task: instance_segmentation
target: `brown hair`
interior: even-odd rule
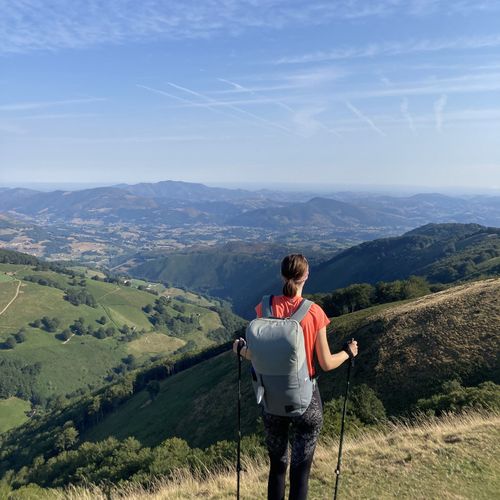
[[[284,258],[281,263],[281,274],[284,280],[283,294],[288,297],[294,297],[296,294],[300,285],[303,281],[309,268],[307,259],[301,254],[291,254]]]

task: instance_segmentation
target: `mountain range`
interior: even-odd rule
[[[76,218],[129,221],[140,221],[145,218],[161,220],[168,225],[207,222],[238,226],[259,227],[271,229],[297,227],[375,226],[387,228],[416,226],[428,222],[474,222],[490,225],[498,225],[500,221],[500,197],[483,196],[467,197],[452,197],[439,194],[422,194],[406,197],[389,196],[360,193],[340,192],[320,197],[306,193],[288,193],[265,190],[257,191],[209,187],[202,184],[173,181],[165,181],[156,183],[127,184],[74,191],[63,191],[43,192],[29,189],[17,188],[11,189],[1,188],[0,210],[45,220],[69,220]]]

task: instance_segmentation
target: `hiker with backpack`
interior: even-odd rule
[[[283,500],[285,493],[285,480],[288,463],[288,444],[289,438],[291,443],[290,488],[289,500],[301,500],[307,498],[309,474],[316,444],[323,421],[322,403],[317,383],[313,359],[315,353],[321,368],[325,371],[335,369],[347,360],[356,356],[358,352],[357,342],[353,340],[340,352],[331,354],[325,329],[330,321],[320,306],[302,298],[302,291],[309,274],[308,261],[302,254],[293,254],[284,258],[281,264],[281,274],[284,281],[282,296],[266,296],[256,307],[257,318],[247,327],[246,342],[240,338],[233,343],[233,351],[239,356],[252,362],[252,379],[258,403],[263,405],[262,417],[266,434],[266,443],[270,460],[270,469],[268,481],[268,500]]]

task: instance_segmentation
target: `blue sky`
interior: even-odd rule
[[[500,189],[500,0],[387,0],[375,1],[216,0],[175,2],[152,0],[0,0],[0,186],[34,182],[67,182],[104,183],[154,181],[172,179],[212,183],[290,183],[323,185],[366,184]]]

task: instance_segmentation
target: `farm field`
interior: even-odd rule
[[[169,315],[175,318],[186,317],[197,318],[192,330],[176,336],[163,325],[155,329],[143,307],[153,305],[159,296],[136,288],[140,284],[147,286],[146,282],[135,283],[131,286],[94,280],[79,276],[75,279],[68,275],[52,271],[35,270],[30,266],[0,264],[0,312],[12,301],[20,284],[19,294],[0,317],[0,359],[16,361],[29,366],[39,364],[40,371],[36,378],[34,390],[43,398],[73,393],[81,389],[98,388],[132,354],[135,359],[135,367],[147,362],[153,356],[172,356],[179,349],[196,350],[211,346],[215,343],[206,334],[223,326],[218,313],[205,307],[218,304],[200,297],[196,303],[186,302],[186,296],[182,301],[171,295],[167,300],[165,307]],[[93,329],[114,327],[115,334],[102,339],[92,335],[73,335],[65,341],[58,337],[62,331],[70,329],[78,318]],[[65,289],[83,289],[95,299],[95,308],[82,304],[76,306],[65,300]],[[58,319],[56,331],[50,332],[34,322],[45,317]],[[6,347],[5,340],[23,330],[24,340],[11,348]],[[53,286],[44,286],[36,282],[23,280],[28,275],[47,281]],[[125,326],[135,335],[127,339],[119,331]],[[5,404],[0,410],[0,419],[7,419],[7,410]]]
[[[0,434],[16,426],[21,424],[28,419],[25,412],[29,411],[31,406],[29,402],[23,400],[16,397],[11,397],[7,399],[0,399]]]

